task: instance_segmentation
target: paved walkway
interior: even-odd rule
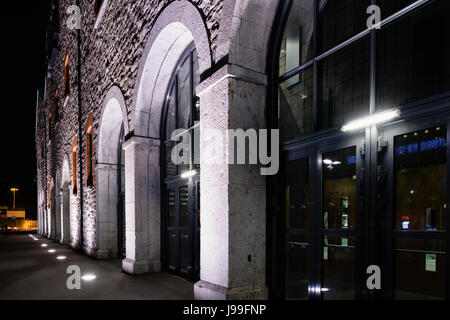
[[[75,251],[44,238],[34,235],[39,240],[35,241],[28,235],[24,234],[0,235],[0,300],[33,299],[46,300],[50,299],[73,300],[83,299],[88,300],[98,299],[113,300],[117,299],[126,300],[130,299],[137,300],[176,300],[193,299],[193,283],[184,280],[168,274],[163,273],[133,276],[121,272],[121,260],[96,260],[80,254]],[[68,290],[66,283],[69,276],[66,272],[69,265],[76,265],[80,267],[82,275],[89,274],[96,274],[96,279],[92,281],[81,281],[82,290]],[[58,260],[57,256],[65,256],[66,260]],[[48,253],[49,249],[54,249],[55,253]],[[42,247],[41,244],[47,244],[47,247]]]

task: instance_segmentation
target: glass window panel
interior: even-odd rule
[[[356,147],[348,148],[329,153],[323,155],[323,229],[355,229],[356,203]]]
[[[282,75],[294,69],[312,58],[313,54],[313,32],[314,4],[314,0],[294,0],[286,24],[282,39],[279,63],[279,74]],[[298,83],[299,79],[299,75],[290,79],[288,85],[292,85]]]
[[[172,160],[172,151],[176,144],[176,142],[169,142],[165,144],[165,176],[168,177],[172,177],[177,175],[178,173],[178,167]]]
[[[190,217],[189,212],[189,188],[186,184],[186,186],[181,186],[179,189],[179,223],[180,227],[189,226],[191,225]]]
[[[325,236],[323,240],[323,283],[322,292],[324,300],[351,300],[355,298],[355,238],[352,236]]]
[[[298,75],[300,82],[292,86],[288,86],[288,82],[282,82],[279,86],[279,124],[281,140],[284,141],[312,133],[313,129],[313,104],[314,98],[313,85],[314,79],[312,67],[308,67]]]
[[[446,229],[446,187],[447,181],[446,154],[447,144],[446,137],[447,133],[446,126],[418,131],[395,137],[395,153],[394,157],[395,169],[395,229],[412,230],[425,230],[432,231]]]
[[[417,1],[418,0],[377,0],[377,4],[380,8],[381,10],[381,14],[382,20],[386,18]]]
[[[174,227],[176,224],[176,203],[175,190],[171,189],[167,189],[167,198],[168,218],[168,227]]]
[[[196,88],[200,82],[200,76],[199,67],[198,56],[196,51],[194,51],[193,54],[193,76],[194,87],[193,89],[195,93]],[[193,110],[193,118],[194,124],[200,121],[200,98],[196,96],[194,97]]]
[[[286,215],[286,227],[288,230],[292,228],[300,229],[309,228],[309,186],[310,188],[309,179],[309,158],[288,162],[286,169]]]
[[[364,30],[367,28],[367,22],[368,16],[366,12],[369,5],[371,5],[371,0],[318,0],[318,7],[319,14],[318,18],[319,36],[319,42],[320,52],[324,52],[332,48]]]
[[[182,128],[187,129],[190,125],[190,113],[192,94],[190,79],[191,61],[188,57],[180,68],[177,75],[178,77],[178,128]]]
[[[339,125],[354,119],[368,115],[370,107],[370,40],[367,36],[366,38],[355,43],[348,47],[337,52],[326,58],[319,63],[319,107],[318,112],[319,128],[324,129]]]
[[[192,268],[192,241],[191,236],[189,232],[181,232],[180,247],[180,271],[183,273],[188,274],[191,272]]]
[[[384,110],[418,100],[450,89],[450,37],[450,1],[435,1],[410,15],[382,28],[377,34],[377,110]]]
[[[308,298],[308,283],[309,249],[309,237],[306,235],[287,235],[286,256],[286,267],[285,290],[285,295],[286,299],[299,300],[303,300]]]
[[[396,283],[395,298],[398,299],[414,300],[445,299],[445,270],[446,248],[445,241],[437,240],[411,239],[398,239],[396,243]]]
[[[176,128],[176,111],[175,86],[173,86],[170,93],[167,104],[166,117],[166,135],[165,137],[166,141],[170,140],[173,132]]]
[[[173,271],[176,270],[177,266],[177,242],[178,244],[176,232],[169,232],[167,233],[168,241],[168,265],[169,269]]]

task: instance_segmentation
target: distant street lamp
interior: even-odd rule
[[[20,190],[17,188],[12,188],[9,190],[13,192],[13,207],[15,210],[15,193]]]

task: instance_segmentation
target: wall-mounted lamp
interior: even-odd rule
[[[188,179],[195,176],[197,174],[196,170],[190,170],[192,171],[183,172],[185,173],[181,174],[181,178],[184,179]]]
[[[400,116],[400,110],[393,110],[391,111],[383,112],[379,113],[350,122],[342,127],[342,132],[354,131],[366,128],[375,125],[387,122],[396,118]]]

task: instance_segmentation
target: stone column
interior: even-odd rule
[[[61,240],[61,199],[62,199],[60,190],[55,190],[55,202],[54,206],[55,214],[54,216],[56,221],[55,222],[55,241],[60,242]]]
[[[96,183],[97,189],[96,196],[97,214],[96,218],[97,220],[97,246],[95,256],[100,259],[117,257],[117,235],[117,219],[118,189],[117,166],[116,164],[106,164],[98,163],[96,166]]]
[[[207,133],[207,129],[218,129],[224,133],[229,129],[261,129],[265,127],[264,107],[265,103],[266,79],[264,75],[227,64],[197,88],[201,101],[201,230],[200,281],[194,285],[195,299],[266,299],[268,294],[265,281],[266,219],[266,194],[265,177],[260,175],[260,167],[255,165],[208,164],[208,154],[216,154],[217,138]],[[223,150],[228,151],[229,141],[225,137]]]
[[[61,204],[61,239],[60,243],[63,244],[68,244],[70,239],[70,191],[68,187],[64,187],[62,190],[60,195],[61,201],[60,206]]]
[[[160,171],[159,167],[160,147],[160,140],[133,136],[125,142],[123,148],[125,151],[125,208],[126,240],[126,258],[122,263],[122,267],[125,272],[132,274],[140,274],[150,272],[161,272],[160,247],[160,223],[161,219],[160,200]]]

